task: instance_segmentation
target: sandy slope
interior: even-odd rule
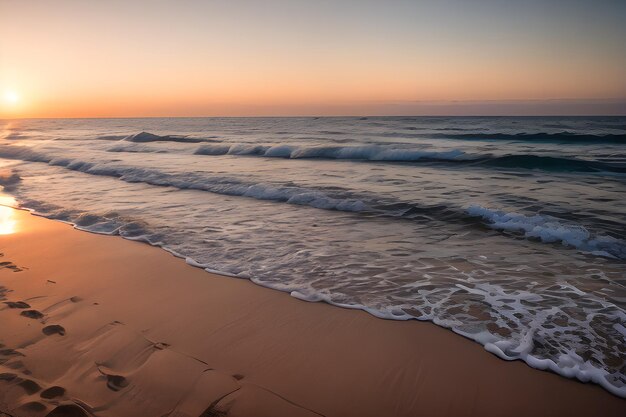
[[[18,232],[0,236],[0,383],[0,411],[15,415],[85,415],[85,411],[100,416],[366,416],[615,416],[626,414],[626,402],[595,386],[565,379],[550,373],[534,370],[520,362],[505,362],[484,351],[481,346],[429,323],[385,321],[362,312],[296,300],[284,293],[262,288],[243,280],[212,275],[191,266],[157,248],[115,237],[101,236],[73,230],[70,226],[14,211]]]

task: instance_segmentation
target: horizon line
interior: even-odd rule
[[[50,120],[54,119],[81,120],[106,119],[181,119],[208,118],[221,118],[225,119],[232,118],[303,118],[310,118],[314,119],[321,118],[406,118],[410,117],[417,118],[437,117],[456,118],[478,118],[482,117],[497,118],[540,118],[563,117],[626,117],[626,112],[622,114],[545,114],[527,115],[511,114],[507,115],[489,114],[448,115],[444,114],[428,114],[412,115],[408,114],[388,115],[357,115],[353,114],[339,115],[250,115],[238,116],[234,115],[224,116],[211,115],[195,116],[104,116],[82,117],[14,117],[7,118],[0,117],[1,121],[16,120]]]

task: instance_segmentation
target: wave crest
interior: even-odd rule
[[[470,216],[483,218],[490,228],[518,233],[529,239],[537,239],[545,243],[558,243],[597,255],[621,259],[626,259],[626,242],[609,236],[595,236],[583,226],[574,224],[569,224],[562,220],[554,217],[538,215],[529,216],[518,213],[495,210],[472,204],[466,211]]]
[[[391,149],[381,146],[319,147],[302,147],[283,144],[275,145],[259,145],[235,144],[233,145],[204,145],[195,150],[194,154],[215,156],[226,155],[243,155],[295,159],[326,159],[351,160],[386,161],[399,162],[425,160],[456,160],[465,153],[458,150],[445,151],[441,152],[399,148]]]

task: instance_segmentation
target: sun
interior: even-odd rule
[[[4,102],[8,105],[15,105],[20,101],[20,97],[18,93],[16,91],[10,90],[6,90],[8,91],[5,91],[3,96]]]

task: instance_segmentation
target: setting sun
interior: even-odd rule
[[[3,99],[6,105],[15,105],[20,101],[20,97],[18,93],[12,90],[8,90],[4,92]]]

